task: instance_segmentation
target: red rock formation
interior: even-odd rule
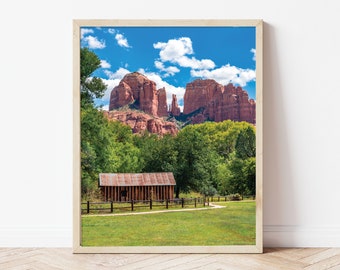
[[[248,93],[240,87],[236,87],[230,84],[224,87],[224,90],[221,109],[220,115],[221,113],[221,121],[229,119],[236,121],[244,121],[255,124],[256,122],[256,104],[254,100],[249,98]]]
[[[154,116],[157,116],[158,106],[158,99],[156,87],[156,83],[147,79],[147,80],[144,81],[144,83],[143,87],[140,92],[139,103],[139,109],[143,111]]]
[[[174,135],[178,133],[178,129],[174,123],[166,121],[161,118],[151,116],[145,113],[138,112],[130,110],[118,111],[114,110],[114,111],[105,112],[104,115],[111,121],[119,121],[125,124],[130,126],[134,134],[135,132],[140,134],[147,131],[153,133],[160,135],[169,134]]]
[[[216,82],[216,81],[208,79],[206,80],[198,79],[188,84],[187,83],[184,98],[184,108],[183,113],[188,114],[200,108],[207,107],[210,101],[212,101],[217,92],[222,92],[224,87]]]
[[[168,116],[167,103],[166,91],[164,87],[157,91],[158,99],[158,106],[157,115],[160,117],[166,117]]]
[[[135,102],[136,107],[145,112],[154,116],[167,116],[166,94],[165,87],[157,91],[156,87],[156,83],[150,80],[145,76],[137,72],[133,72],[124,76],[119,85],[112,90],[111,95],[109,109],[110,110],[124,106],[133,102]]]
[[[175,94],[172,94],[172,101],[170,109],[170,112],[172,116],[179,116],[181,112],[177,102],[177,98]]]
[[[231,84],[223,87],[222,85],[213,80],[195,80],[194,82],[187,84],[186,91],[184,97],[184,114],[188,114],[198,110],[199,109],[204,109],[202,113],[191,118],[192,123],[201,123],[208,119],[218,122],[229,119],[235,121],[246,121],[255,124],[256,122],[256,110],[255,112],[256,105],[254,100],[250,99],[247,92],[240,87],[236,87]]]
[[[109,110],[112,110],[126,105],[131,103],[136,99],[134,99],[132,91],[129,85],[123,81],[122,80],[118,86],[117,86],[111,91],[110,100]]]

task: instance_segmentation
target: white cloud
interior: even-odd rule
[[[108,31],[110,34],[115,34],[116,32],[117,31],[113,28],[109,28]]]
[[[252,54],[253,52],[253,56],[252,60],[256,61],[256,49],[252,48],[250,51]]]
[[[98,38],[90,35],[83,38],[83,42],[91,49],[102,49],[106,47],[105,42],[104,40],[98,40]]]
[[[93,33],[95,32],[91,29],[85,28],[81,28],[80,32],[81,30],[81,39],[83,39],[85,35],[92,33]]]
[[[165,67],[163,63],[159,61],[155,61],[154,63],[156,68],[163,72],[165,72],[165,75],[164,73],[163,77],[167,77],[172,76],[181,71],[176,67],[174,66]]]
[[[109,111],[109,105],[106,105],[102,107],[102,110]]]
[[[177,58],[177,63],[182,67],[189,67],[193,69],[211,69],[215,67],[215,64],[212,60],[208,59],[197,60],[195,57],[189,58],[186,56],[184,56],[178,59]]]
[[[174,86],[163,80],[159,74],[152,72],[148,72],[143,69],[139,69],[138,71],[148,77],[148,79],[149,79],[155,82],[156,84],[157,89],[159,89],[165,87],[167,95],[167,102],[168,106],[171,104],[172,100],[172,94],[175,94],[177,97],[178,102],[184,98],[185,88],[181,87],[178,87]],[[181,108],[182,110],[184,109],[182,108]]]
[[[248,69],[244,69],[233,66],[230,66],[229,64],[213,70],[192,70],[191,72],[191,76],[195,77],[199,77],[205,79],[213,79],[217,81],[219,83],[223,85],[228,85],[226,84],[231,83],[244,87],[248,82],[253,81],[256,79],[256,75],[255,70]]]
[[[115,35],[115,39],[116,39],[119,46],[127,48],[130,48],[130,44],[129,46],[128,41],[122,34],[118,33]]]
[[[177,64],[182,67],[188,67],[194,69],[211,69],[215,67],[215,63],[209,59],[205,59],[199,60],[194,57],[189,58],[187,55],[190,55],[194,53],[191,39],[187,37],[182,37],[178,39],[171,39],[166,42],[158,42],[153,44],[154,49],[160,49],[160,59],[163,63],[168,61],[172,63]]]
[[[190,38],[186,37],[181,37],[183,38],[175,39],[171,39],[167,41],[169,42],[158,42],[152,45],[156,49],[160,49],[160,56],[163,62],[164,61],[172,61],[181,57],[187,54],[193,54],[192,42]]]
[[[110,70],[105,70],[104,72],[108,77],[111,80],[117,79],[121,80],[126,74],[130,73],[130,71],[124,68],[120,67],[116,72],[108,71]]]
[[[111,64],[109,63],[105,60],[101,60],[101,67],[104,68],[111,68]]]

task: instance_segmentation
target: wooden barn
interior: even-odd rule
[[[176,183],[172,172],[162,172],[160,173],[103,173],[99,174],[99,186],[106,201],[127,201],[134,200],[138,201],[149,200],[159,200],[174,199],[174,187]]]

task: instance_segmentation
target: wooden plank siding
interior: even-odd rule
[[[140,173],[136,174],[130,173],[103,173],[99,174],[99,186],[101,189],[103,197],[105,201],[120,201],[118,202],[135,200],[136,201],[161,200],[174,199],[174,187],[176,184],[173,174],[169,172],[164,173]]]

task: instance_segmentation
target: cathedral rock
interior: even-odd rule
[[[145,76],[137,72],[126,74],[117,87],[112,90],[110,98],[109,110],[111,111],[132,103],[139,109],[150,115],[158,117],[168,116],[167,110],[166,95],[165,87],[158,90],[156,88],[156,83],[150,80]]]

